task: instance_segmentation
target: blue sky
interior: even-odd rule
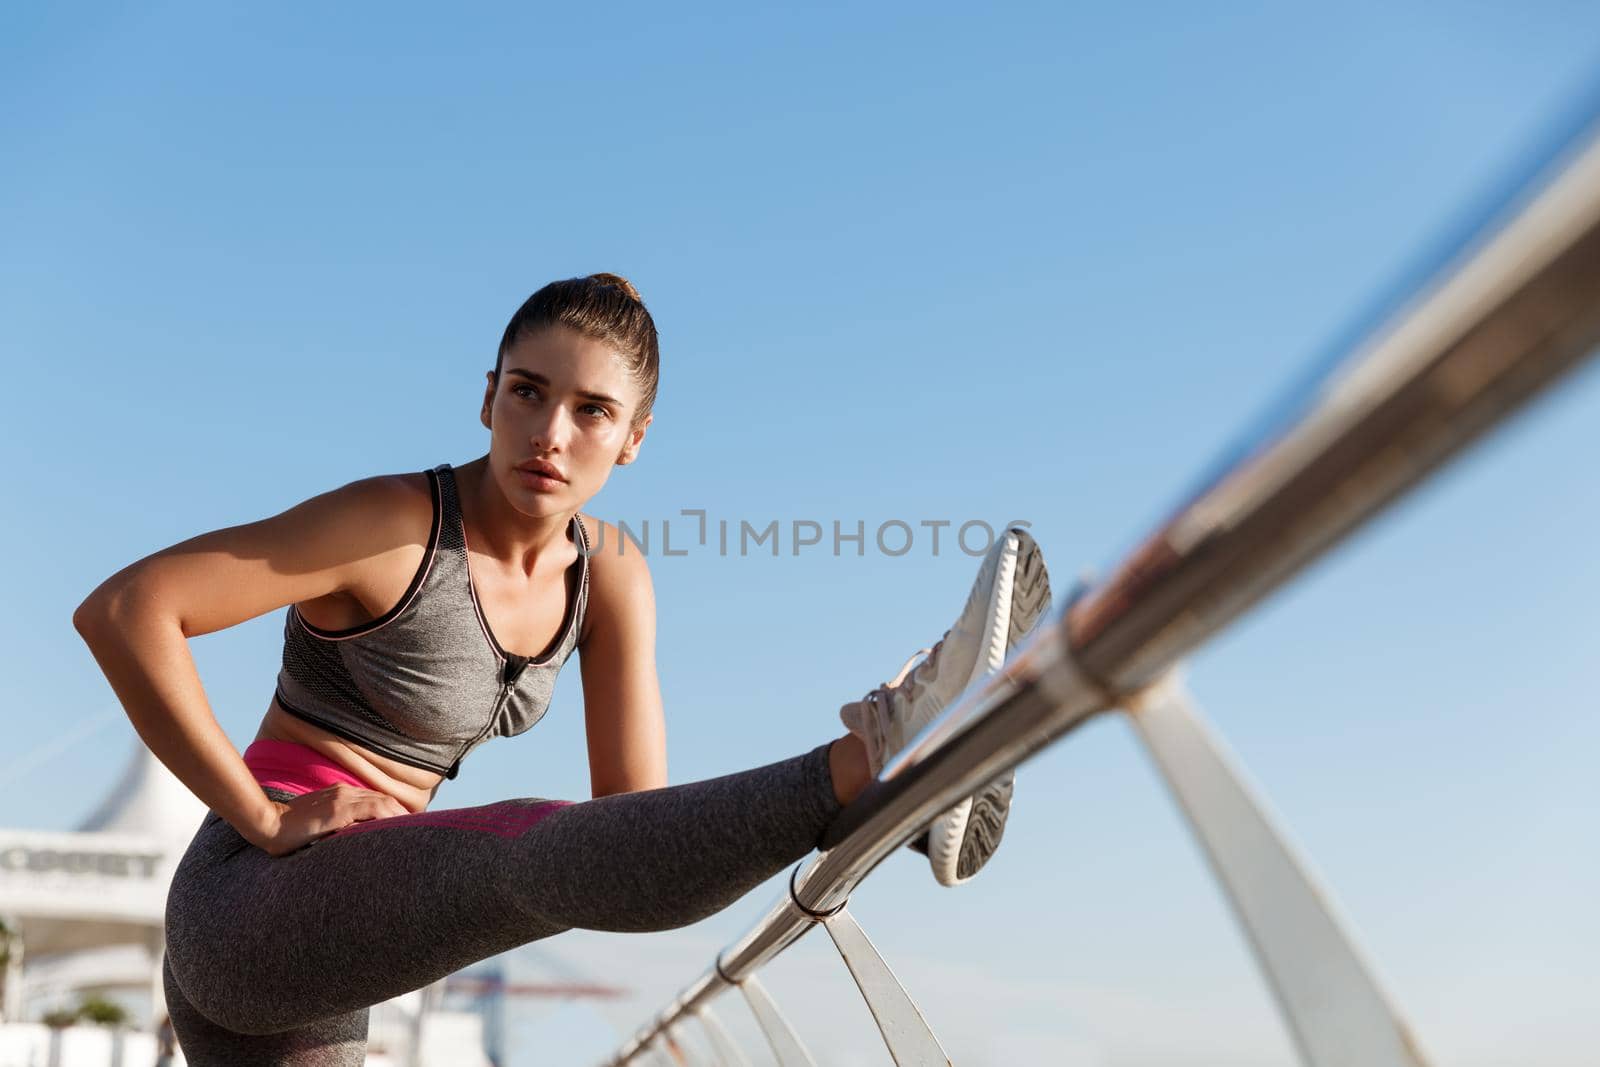
[[[9,7],[0,18],[0,353],[13,508],[0,533],[9,761],[0,768],[0,805],[9,826],[71,827],[124,763],[133,735],[69,621],[81,596],[124,563],[206,529],[252,520],[357,477],[473,459],[487,445],[475,409],[504,321],[544,280],[605,269],[635,280],[663,334],[662,394],[640,463],[617,474],[589,510],[654,527],[687,507],[754,524],[1030,520],[1062,593],[1080,569],[1109,566],[1373,302],[1592,91],[1600,72],[1600,10],[1589,4],[1128,7],[643,7],[538,12],[503,4],[444,14],[425,5]],[[1431,1053],[1456,1064],[1579,1064],[1596,1045],[1595,780],[1599,498],[1589,458],[1600,448],[1600,376],[1592,366],[1194,657],[1197,695],[1335,891]],[[977,883],[945,893],[910,854],[884,865],[853,905],[962,1064],[1058,1060],[1113,1066],[1290,1063],[1294,1053],[1203,863],[1124,723],[1096,722],[1024,767],[1006,847]],[[790,755],[829,736],[836,712],[947,627],[972,576],[972,559],[920,539],[906,552],[653,556],[673,780],[689,780]],[[543,947],[599,978],[622,971],[640,995],[606,1015],[631,1027],[764,909],[777,884],[690,931],[644,937],[572,935]],[[480,749],[437,803],[463,806],[513,795],[582,796],[586,785],[575,669],[536,731]],[[833,1063],[879,1062],[865,1015],[817,937],[772,968],[769,983]],[[278,613],[193,643],[218,720],[242,748],[270,698],[282,623]],[[549,1020],[547,1062],[578,1062],[585,1028]]]

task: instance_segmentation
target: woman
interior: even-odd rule
[[[73,618],[146,744],[211,809],[176,871],[168,898],[165,985],[169,1011],[190,1064],[346,1065],[363,1062],[368,1007],[484,958],[570,928],[648,931],[684,925],[716,911],[812,850],[826,827],[898,749],[975,677],[995,668],[1048,604],[1048,584],[1037,548],[1022,530],[1008,529],[987,555],[963,615],[919,665],[841,711],[850,732],[798,757],[709,781],[666,787],[665,732],[654,658],[654,595],[642,552],[592,552],[597,536],[620,545],[616,530],[578,513],[616,467],[635,461],[648,430],[658,377],[658,344],[652,318],[627,280],[604,273],[544,286],[510,320],[479,413],[491,436],[488,454],[459,467],[357,481],[260,522],[204,534],[125,568],[88,596]],[[478,743],[528,730],[546,710],[556,672],[575,649],[579,650],[593,800],[574,804],[525,797],[469,809],[425,812],[437,787]],[[288,606],[279,685],[255,740],[240,758],[210,712],[186,640]],[[924,844],[941,882],[970,878],[997,845],[1011,794],[1009,777],[937,819]]]

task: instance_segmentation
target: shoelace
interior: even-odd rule
[[[931,658],[934,648],[924,648],[919,650],[906,660],[892,681],[885,684],[883,688],[888,689],[898,687],[909,673],[916,662],[921,658]]]
[[[903,683],[920,659],[924,662],[933,659],[949,634],[947,630],[944,636],[930,648],[920,649],[908,658],[892,680],[874,688],[864,695],[859,704],[871,707],[873,711],[854,724],[851,729],[864,730],[872,735],[869,739],[863,735],[863,740],[867,742],[869,754],[876,753],[881,760],[886,745],[890,714],[890,692]],[[847,710],[844,714],[847,724],[852,721]]]
[[[949,634],[948,630],[934,646],[917,650],[904,663],[892,680],[877,687],[867,695],[867,699],[882,702],[887,702],[888,691],[899,687],[905,680],[919,660],[926,662],[934,658]]]

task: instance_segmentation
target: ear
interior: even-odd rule
[[[486,428],[492,429],[491,418],[492,403],[496,386],[496,376],[493,370],[486,372],[487,385],[480,413],[480,422]]]
[[[640,423],[630,430],[626,444],[616,460],[616,465],[620,466],[630,464],[636,459],[647,429],[653,421],[653,415],[649,415]]]

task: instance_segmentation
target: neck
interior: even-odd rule
[[[457,489],[470,542],[478,551],[510,566],[517,566],[529,577],[533,576],[539,561],[560,556],[569,544],[568,530],[572,519],[572,513],[533,517],[514,508],[495,481],[485,456],[455,469]]]

